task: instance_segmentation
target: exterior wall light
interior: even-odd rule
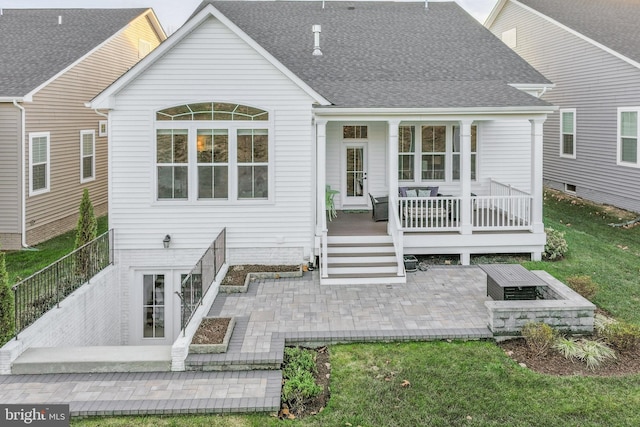
[[[163,241],[163,245],[165,249],[169,248],[171,240],[171,236],[167,234],[164,238]]]

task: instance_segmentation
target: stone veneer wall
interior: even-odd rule
[[[544,271],[536,271],[534,272],[549,285],[546,289],[542,287],[538,289],[545,299],[537,300],[505,301],[486,301],[485,305],[488,310],[488,326],[494,335],[518,335],[525,324],[532,322],[543,322],[560,331],[579,334],[593,332],[594,322],[595,305]]]

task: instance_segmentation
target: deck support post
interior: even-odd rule
[[[326,130],[327,120],[316,120],[316,176],[317,193],[316,210],[316,236],[321,236],[323,225],[326,221],[326,205],[325,201],[326,183]]]

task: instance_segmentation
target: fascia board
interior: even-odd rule
[[[492,10],[486,19],[483,25],[487,28],[491,28],[489,27],[494,24],[493,23],[504,6],[508,1],[509,0],[499,0],[494,6]]]

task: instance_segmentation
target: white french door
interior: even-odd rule
[[[342,188],[342,204],[345,208],[357,206],[366,206],[368,194],[367,177],[367,142],[344,143],[343,181]]]

